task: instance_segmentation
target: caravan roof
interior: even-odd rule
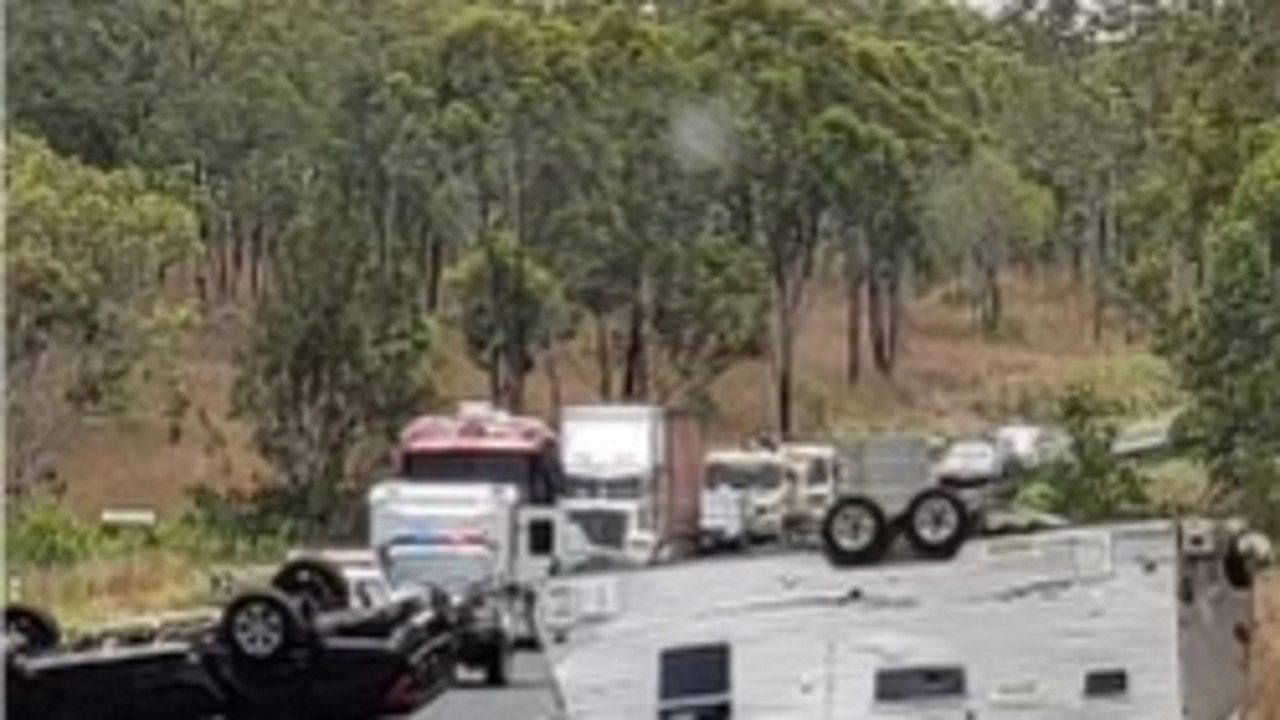
[[[918,708],[965,707],[981,718],[1174,720],[1182,717],[1182,687],[1179,673],[1176,538],[1170,523],[1147,523],[1098,529],[1075,529],[971,543],[949,564],[920,563],[855,570],[834,570],[816,554],[775,555],[683,564],[612,575],[613,611],[571,630],[566,644],[549,646],[554,671],[573,719],[657,716],[659,654],[672,647],[726,642],[733,649],[732,692],[735,718],[905,717],[923,717]]]

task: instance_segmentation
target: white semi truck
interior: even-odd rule
[[[565,489],[560,504],[570,521],[579,526],[592,545],[616,551],[636,562],[648,562],[657,558],[661,550],[678,545],[696,532],[699,441],[700,434],[693,418],[653,405],[601,405],[565,406],[561,411],[561,462],[566,476]]]
[[[708,549],[719,547],[741,547],[752,542],[778,540],[790,545],[803,543],[815,537],[822,514],[830,504],[839,483],[840,467],[834,446],[814,443],[787,443],[774,448],[723,449],[709,452],[704,461],[701,522],[703,545]]]

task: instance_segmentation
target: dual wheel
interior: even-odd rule
[[[895,522],[890,519],[878,504],[866,497],[851,496],[838,499],[824,515],[821,527],[821,542],[824,553],[833,565],[841,567],[871,564],[880,561],[888,551],[898,531],[902,531],[916,555],[934,559],[946,559],[955,555],[967,539],[971,523],[969,512],[963,501],[953,494],[940,488],[931,488],[915,496],[904,515]]]

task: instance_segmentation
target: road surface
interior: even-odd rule
[[[409,720],[537,720],[557,717],[556,697],[550,669],[545,659],[536,652],[520,652],[516,657],[513,677],[510,686],[505,688],[490,688],[477,681],[463,680],[458,687],[448,691],[433,703],[412,716]]]

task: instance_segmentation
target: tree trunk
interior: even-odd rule
[[[1094,342],[1100,342],[1103,337],[1106,309],[1106,276],[1109,264],[1109,230],[1105,204],[1095,211],[1093,219],[1094,230],[1093,234],[1095,245],[1094,251],[1092,333]]]
[[[562,391],[557,358],[557,350],[553,348],[543,355],[543,363],[548,385],[548,392],[552,427],[559,427],[560,419],[560,409],[563,403]]]
[[[229,245],[225,231],[220,238],[214,252],[216,267],[216,276],[219,302],[225,302],[229,296]]]
[[[845,380],[847,388],[851,389],[857,385],[861,370],[861,348],[863,307],[862,298],[866,282],[865,264],[862,257],[862,239],[860,233],[855,230],[855,237],[850,240],[845,249],[846,334]]]
[[[894,262],[887,280],[889,294],[888,303],[887,334],[887,374],[892,374],[900,354],[902,339],[902,324],[904,313],[904,307],[902,299],[902,276],[903,270],[901,262]]]
[[[239,290],[242,284],[242,279],[245,262],[245,246],[246,224],[245,220],[237,215],[232,215],[232,248],[231,295],[233,300],[239,298]]]
[[[488,361],[488,376],[490,401],[496,404],[501,404],[504,402],[503,393],[504,393],[502,368],[504,363],[500,348],[495,348],[490,351]]]
[[[428,312],[434,315],[439,310],[441,303],[442,282],[444,261],[443,240],[435,233],[431,233],[427,240],[428,246],[428,260],[426,290],[427,294],[427,306]]]
[[[611,402],[613,398],[612,351],[610,345],[610,330],[605,314],[601,312],[592,312],[594,328],[596,359],[599,382],[599,397],[602,402]]]
[[[777,430],[779,438],[785,440],[791,438],[793,427],[794,378],[794,348],[795,344],[793,314],[785,300],[780,302],[777,313],[777,334],[776,341],[777,363],[776,395],[777,409]]]
[[[632,303],[630,311],[627,346],[625,354],[625,367],[623,397],[628,400],[640,400],[645,397],[647,382],[647,369],[645,365],[646,354],[644,343],[644,332],[645,312],[642,300],[638,299]]]
[[[884,281],[878,268],[871,272],[868,278],[868,300],[869,328],[873,359],[877,369],[883,374],[887,375],[891,373],[891,361],[888,346],[889,342],[885,319]]]
[[[983,275],[983,294],[984,298],[983,329],[989,335],[996,335],[1000,330],[1003,323],[1003,296],[998,267],[994,262],[984,262]]]
[[[254,223],[251,239],[250,259],[250,292],[253,299],[259,298],[262,290],[262,264],[263,248],[265,237],[265,223],[260,220]]]

